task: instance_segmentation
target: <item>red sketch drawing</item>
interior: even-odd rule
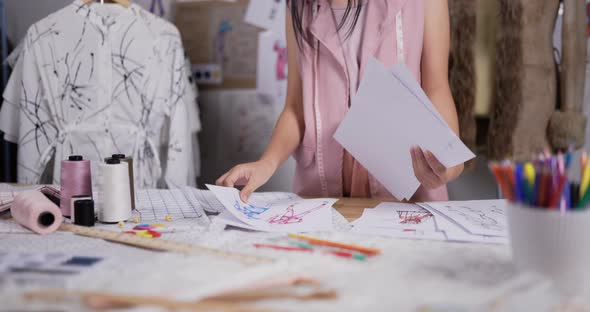
[[[276,215],[268,219],[267,222],[270,224],[278,224],[285,225],[289,224],[300,223],[304,220],[304,216],[305,216],[313,212],[328,206],[328,202],[323,202],[322,204],[316,207],[296,214],[295,211],[295,207],[297,204],[290,205],[282,215]]]
[[[401,219],[400,224],[420,224],[424,221],[432,216],[433,215],[429,212],[407,211],[398,211],[399,218]]]
[[[276,71],[276,79],[279,81],[286,80],[287,78],[288,56],[287,52],[287,48],[283,45],[277,40],[274,45],[274,50],[277,54]]]

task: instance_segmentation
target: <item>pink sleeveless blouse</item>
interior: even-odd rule
[[[354,168],[345,168],[344,161],[350,166],[351,158],[333,137],[336,130],[348,111],[351,91],[349,75],[346,65],[346,59],[329,0],[312,0],[313,10],[304,14],[304,25],[308,26],[311,37],[316,44],[314,48],[305,43],[297,56],[303,91],[303,105],[305,125],[304,137],[294,156],[297,162],[294,185],[294,191],[302,196],[342,197],[344,193],[344,176],[352,169],[363,174],[362,167],[353,160]],[[404,62],[419,82],[421,77],[420,69],[423,41],[425,6],[424,0],[370,0],[365,3],[365,21],[362,27],[362,44],[359,57],[360,61],[359,78],[362,77],[366,63],[372,55],[388,67],[400,62]],[[377,198],[394,198],[371,174],[367,173],[364,181],[352,181],[352,186],[361,190],[354,193]],[[430,191],[421,187],[412,200],[423,201],[448,200],[446,185]],[[394,98],[391,105],[395,105]]]

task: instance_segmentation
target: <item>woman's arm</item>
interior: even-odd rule
[[[447,0],[426,0],[425,24],[424,41],[421,66],[422,80],[422,86],[426,94],[454,132],[459,136],[459,126],[457,112],[448,81],[448,63],[450,48],[450,20]],[[463,164],[450,168],[445,168],[431,152],[422,150],[418,146],[411,151],[415,173],[419,181],[427,188],[436,188],[458,177],[463,170]]]
[[[238,165],[225,174],[217,180],[216,184],[233,187],[237,184],[241,185],[245,183],[246,185],[241,192],[241,197],[243,201],[247,201],[250,195],[258,188],[267,182],[278,168],[295,150],[299,145],[302,139],[304,131],[304,125],[302,99],[302,85],[298,66],[296,56],[299,52],[292,25],[291,15],[288,13],[286,22],[288,57],[288,84],[286,101],[284,109],[279,118],[272,135],[271,140],[265,151],[259,161],[252,163]]]

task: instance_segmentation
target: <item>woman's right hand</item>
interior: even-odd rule
[[[233,187],[237,185],[245,185],[240,194],[241,199],[243,202],[247,202],[252,193],[261,186],[265,184],[272,176],[278,167],[271,162],[266,160],[260,160],[255,162],[237,165],[218,179],[215,183],[219,186]]]

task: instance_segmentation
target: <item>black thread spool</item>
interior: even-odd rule
[[[95,216],[94,201],[91,199],[81,199],[74,202],[74,216],[75,214],[74,224],[78,225],[91,227],[95,225]]]

